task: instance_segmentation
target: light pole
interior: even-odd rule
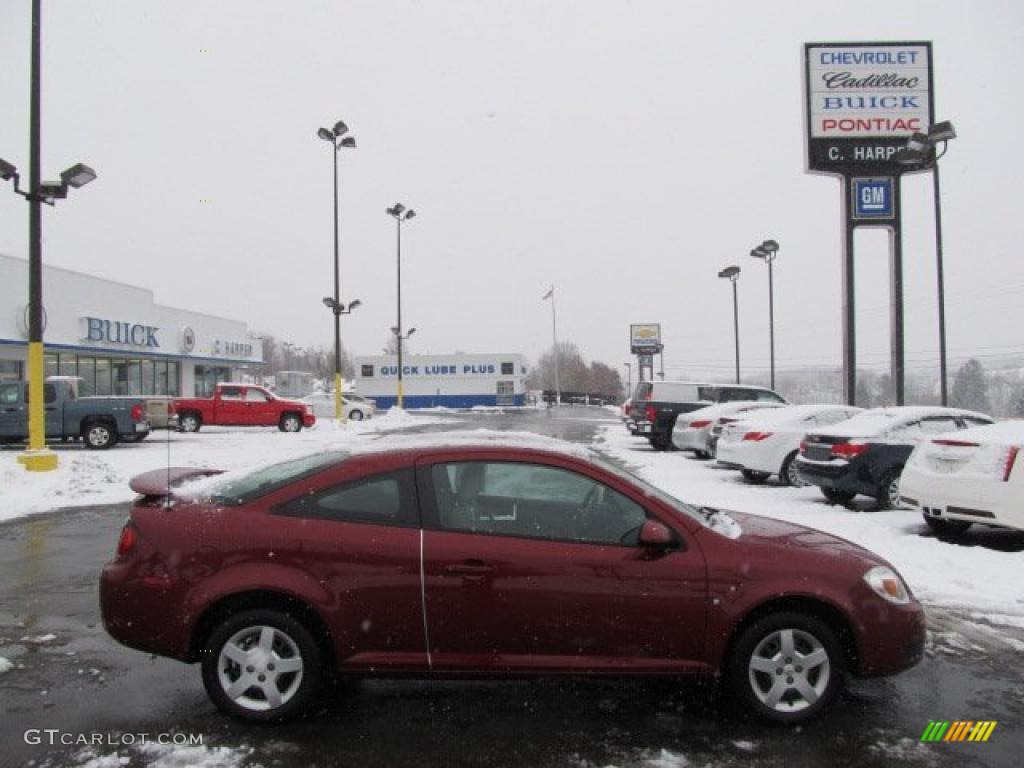
[[[555,299],[555,291],[553,283],[548,292],[542,297],[542,301],[550,299],[551,303],[552,315],[553,353],[554,372],[556,396],[556,405],[560,404],[561,397],[560,384],[559,359],[559,351],[557,337],[556,312]]]
[[[779,249],[779,243],[773,240],[766,240],[752,250],[749,255],[763,260],[767,263],[769,276],[769,317],[770,339],[770,389],[775,390],[775,359],[774,336],[774,314],[773,291],[773,264]]]
[[[402,345],[403,339],[407,339],[416,329],[412,329],[404,338],[402,332],[401,274],[401,231],[402,223],[415,217],[416,213],[411,209],[407,210],[403,204],[397,203],[392,207],[386,209],[386,213],[396,220],[397,243],[396,247],[397,265],[397,325],[391,329],[396,337],[397,351],[397,404],[400,409],[404,405],[403,382]]]
[[[403,342],[407,340],[416,333],[416,327],[411,328],[404,334],[401,333],[400,328],[394,326],[390,329],[396,340],[396,345],[398,360],[397,373],[398,379],[398,408],[403,407],[404,401],[404,396],[402,380],[402,354]]]
[[[57,454],[46,448],[44,397],[44,349],[43,345],[44,317],[42,294],[42,204],[54,205],[54,200],[66,198],[69,187],[78,188],[94,180],[97,174],[86,165],[79,163],[64,171],[59,182],[41,182],[41,19],[40,0],[32,0],[30,109],[30,151],[29,190],[20,189],[17,167],[0,159],[0,181],[12,180],[15,191],[29,202],[29,305],[28,374],[29,386],[28,421],[29,441],[27,450],[18,456],[18,461],[29,471],[46,471],[57,469]]]
[[[627,393],[626,391],[627,398],[631,396],[632,388],[631,381],[632,365],[629,361],[623,364],[627,370]]]
[[[735,380],[738,385],[740,382],[740,355],[738,323],[738,303],[737,284],[740,272],[740,267],[734,265],[723,269],[718,274],[719,278],[727,279],[732,283],[734,310],[735,359]]]
[[[340,273],[339,250],[338,193],[338,154],[341,148],[356,148],[355,137],[343,135],[348,132],[348,128],[344,122],[339,120],[332,129],[320,128],[317,133],[320,138],[331,143],[333,163],[333,193],[334,277],[334,292],[333,299],[334,305],[340,307]],[[340,421],[345,421],[342,405],[342,393],[343,383],[341,369],[340,313],[335,312],[334,321],[335,369],[334,371],[335,409],[335,418]]]
[[[937,272],[937,291],[940,351],[940,393],[942,406],[948,405],[948,382],[944,295],[944,267],[941,210],[940,181],[938,160],[946,153],[949,140],[956,138],[956,132],[951,122],[945,121],[930,126],[927,134],[915,133],[908,139],[907,146],[896,153],[895,157],[898,162],[911,167],[916,170],[932,170]],[[938,143],[943,145],[940,153],[937,148]]]
[[[361,305],[361,301],[357,299],[352,301],[346,309],[344,304],[331,297],[323,297],[323,304],[332,311],[335,319],[335,355],[334,376],[335,394],[334,398],[335,406],[335,419],[342,423],[346,422],[345,417],[341,389],[343,382],[341,370],[340,319],[342,315],[350,314]]]

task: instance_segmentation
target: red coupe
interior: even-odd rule
[[[817,715],[836,698],[847,672],[864,677],[893,674],[916,664],[923,654],[925,613],[893,566],[871,552],[825,533],[770,519],[688,505],[578,447],[548,442],[536,446],[473,438],[459,442],[447,437],[363,452],[324,452],[252,471],[194,480],[211,470],[162,469],[133,479],[138,497],[120,537],[115,558],[102,571],[100,596],[104,623],[111,636],[135,649],[201,664],[204,686],[219,709],[250,720],[276,720],[300,713],[331,676],[495,677],[569,675],[719,677],[738,702],[767,720],[798,723]]]

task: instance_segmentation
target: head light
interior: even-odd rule
[[[874,592],[887,601],[896,604],[907,604],[910,600],[910,593],[902,579],[893,569],[885,566],[879,566],[871,569],[864,575],[863,579]]]

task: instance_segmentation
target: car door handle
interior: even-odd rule
[[[444,568],[444,572],[448,575],[456,576],[460,576],[471,579],[475,578],[479,580],[493,572],[493,567],[486,565],[483,561],[475,559],[467,559],[462,563],[449,565]]]

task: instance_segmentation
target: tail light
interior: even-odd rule
[[[938,445],[960,447],[979,447],[979,443],[953,439],[937,439],[932,441],[934,444]]]
[[[132,407],[130,413],[132,421],[138,422],[143,420],[145,412],[145,407],[141,404],[137,404]]]
[[[808,444],[805,440],[800,442],[799,450],[800,454],[805,455],[807,451]]]
[[[831,451],[832,456],[847,459],[852,459],[864,453],[868,449],[868,445],[863,443],[848,443],[836,444],[832,446]]]
[[[704,428],[708,426],[712,423],[711,420],[697,420],[690,422],[688,426],[691,428],[700,429]]]
[[[628,416],[630,414],[631,408],[631,404],[624,404],[623,407],[623,411],[624,415]]]
[[[645,416],[646,420],[652,423],[656,421],[656,411],[654,407],[648,404],[645,409]]]
[[[722,425],[733,423],[739,420],[737,418],[721,417],[717,422]]]
[[[135,530],[130,521],[123,526],[117,546],[116,555],[117,559],[124,559],[134,550],[136,543],[136,535]]]
[[[1013,446],[1009,449],[1003,476],[1003,481],[1007,483],[1014,468],[1015,461],[1020,450],[1018,446]]]
[[[757,442],[765,440],[774,434],[770,432],[759,432],[756,431],[752,432],[748,432],[742,437],[743,441],[750,441]],[[801,445],[801,452],[803,449],[803,442]]]

